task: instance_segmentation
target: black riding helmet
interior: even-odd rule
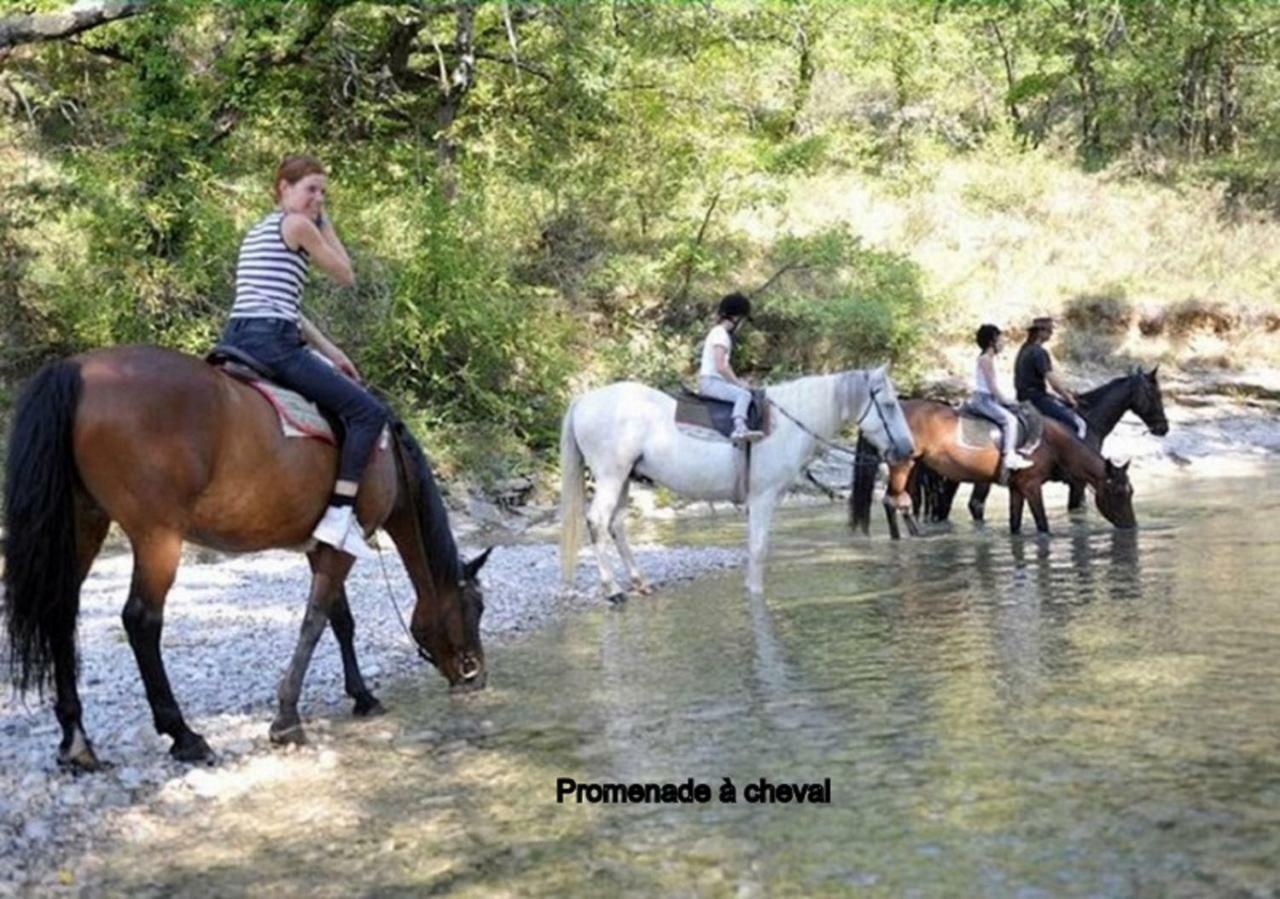
[[[751,316],[751,302],[746,296],[739,292],[734,292],[725,296],[719,301],[718,310],[718,318],[742,318],[750,320]]]

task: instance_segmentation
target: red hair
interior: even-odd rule
[[[323,164],[317,158],[307,155],[291,155],[285,157],[278,168],[272,186],[272,191],[277,203],[280,199],[280,182],[285,181],[292,185],[309,175],[317,174],[322,175],[326,174]]]

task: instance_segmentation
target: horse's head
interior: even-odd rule
[[[888,364],[876,368],[853,374],[865,377],[865,393],[861,394],[861,408],[857,408],[857,399],[852,400],[856,405],[851,411],[856,417],[856,422],[862,434],[892,463],[912,457],[915,450],[913,437],[894,386],[888,375]],[[858,394],[855,390],[850,392],[852,397]]]
[[[457,582],[444,584],[437,588],[433,604],[421,597],[414,611],[411,632],[426,659],[436,666],[455,692],[482,689],[487,681],[487,670],[480,635],[480,622],[484,609],[483,595],[477,576],[492,551],[491,547],[474,559],[462,565],[462,573]]]
[[[1105,468],[1104,478],[1096,490],[1095,502],[1100,513],[1117,528],[1136,528],[1136,518],[1132,504],[1133,489],[1127,473],[1130,462],[1120,466],[1115,465],[1109,460],[1104,460]]]
[[[1169,424],[1163,406],[1162,395],[1157,377],[1158,365],[1148,373],[1139,368],[1131,376],[1134,385],[1130,407],[1156,436],[1165,436],[1169,430]]]

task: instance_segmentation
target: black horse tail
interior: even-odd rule
[[[919,460],[914,467],[909,482],[909,488],[913,504],[922,518],[927,521],[939,522],[948,521],[955,494],[958,489],[959,483],[940,474]]]
[[[78,477],[73,456],[72,427],[82,388],[81,372],[77,363],[60,361],[46,366],[27,384],[18,401],[9,441],[5,474],[5,510],[4,615],[9,641],[10,678],[20,695],[33,686],[41,693],[50,679],[50,670],[57,652],[74,646],[80,582],[77,560],[75,506]]]
[[[849,522],[851,530],[860,531],[864,536],[869,534],[870,513],[876,477],[880,461],[879,452],[865,437],[860,436],[856,446],[856,453],[853,469],[851,491],[849,501]]]

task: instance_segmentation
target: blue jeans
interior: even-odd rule
[[[227,324],[221,339],[252,356],[272,373],[274,381],[314,401],[323,411],[336,417],[342,422],[345,432],[341,447],[338,479],[359,482],[390,414],[382,404],[353,380],[317,357],[305,344],[296,323],[284,319],[234,317]]]
[[[1070,433],[1082,439],[1084,438],[1084,421],[1064,403],[1054,397],[1046,394],[1029,397],[1030,402],[1044,415],[1061,423],[1067,427]]]
[[[1018,422],[1014,413],[1001,404],[990,393],[976,392],[969,401],[970,406],[995,421],[999,422],[1002,432],[1002,454],[1007,457],[1013,455],[1016,451],[1018,432]]]
[[[699,389],[703,395],[733,403],[732,416],[735,424],[740,424],[745,428],[746,420],[752,396],[751,391],[733,384],[719,377],[704,376],[700,378]]]

